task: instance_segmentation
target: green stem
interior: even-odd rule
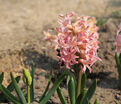
[[[30,87],[31,86],[27,85],[27,94],[28,100],[28,104],[30,104]]]
[[[81,69],[77,69],[80,71],[78,71],[77,84],[77,89],[76,98],[78,98],[79,94],[80,96],[81,88],[81,82],[82,74]]]

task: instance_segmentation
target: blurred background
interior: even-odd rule
[[[46,27],[47,26],[51,28],[57,26],[56,23],[58,22],[56,22],[58,18],[58,14],[62,13],[64,14],[68,12],[73,11],[79,14],[80,15],[88,15],[95,16],[99,17],[108,16],[113,12],[121,9],[121,0],[30,0],[5,0],[0,0],[0,43],[1,45],[0,50],[10,49],[19,48],[18,46],[22,47],[24,42],[27,40],[32,40],[41,36],[40,32],[42,32]]]

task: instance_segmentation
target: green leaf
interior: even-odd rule
[[[0,83],[0,89],[4,95],[8,97],[9,101],[10,100],[15,104],[21,104],[16,97],[11,94],[9,90],[2,85]]]
[[[40,103],[41,104],[46,104],[47,102],[54,93],[59,86],[62,81],[67,73],[68,71],[68,69],[66,69],[62,74],[55,82],[52,88],[50,89],[48,93],[43,99]]]
[[[121,54],[120,52],[119,56],[120,64],[121,62]]]
[[[81,84],[81,92],[80,90],[81,94],[81,97],[82,99],[85,95],[86,89],[85,91],[86,85],[86,73],[82,75]]]
[[[92,104],[88,101],[90,100],[87,100],[87,104]]]
[[[118,75],[119,78],[120,84],[120,89],[121,87],[121,65],[120,60],[116,52],[115,54],[115,58],[117,66],[118,72],[119,77]]]
[[[68,83],[68,91],[70,99],[70,103],[73,104],[75,104],[75,87],[74,76],[73,78],[72,74],[70,74],[70,79]]]
[[[81,104],[81,100],[82,96],[81,93],[76,100],[76,104]]]
[[[12,82],[7,86],[7,88],[11,93],[14,89],[14,86]],[[2,92],[0,95],[1,96],[0,99],[1,102],[5,100],[6,96],[5,95],[4,96]],[[15,79],[17,82],[18,83],[20,79],[20,76],[16,77]]]
[[[99,104],[97,100],[97,98],[94,103],[95,104]]]
[[[4,75],[3,71],[0,75],[0,84],[2,84],[4,76]]]
[[[70,71],[70,73],[73,77],[75,85],[76,86],[77,84],[76,79],[74,74]],[[68,75],[67,78],[66,84],[68,87],[68,84],[70,80],[70,75]],[[75,87],[75,88],[76,88],[77,87]],[[76,89],[75,90],[76,92]]]
[[[14,86],[12,81],[7,87],[7,88],[11,93],[14,89]],[[18,75],[15,79],[18,84],[19,82],[21,77],[19,76]]]
[[[88,90],[82,102],[82,104],[88,104],[88,102],[90,102],[91,99],[96,89],[97,81],[95,80]],[[89,101],[87,102],[87,101]]]
[[[32,78],[32,82],[30,86],[30,94],[31,104],[34,100],[34,67],[32,62],[30,68],[30,73]]]
[[[10,73],[13,84],[17,93],[17,95],[18,95],[20,99],[22,104],[27,104],[26,100],[23,93],[22,92],[17,83],[12,73],[13,72]]]
[[[50,68],[50,71],[49,80],[46,88],[39,101],[39,103],[42,101],[46,94],[49,88],[52,78],[52,68]]]
[[[57,89],[57,93],[62,104],[67,104],[63,94],[59,86]]]
[[[68,86],[70,79],[70,75],[68,75],[67,78],[66,85]]]

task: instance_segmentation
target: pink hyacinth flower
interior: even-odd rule
[[[64,15],[60,15],[61,19],[58,22],[60,26],[57,28],[58,34],[58,44],[57,49],[61,50],[60,51],[60,56],[58,56],[58,57],[60,61],[65,63],[66,67],[70,69],[72,65],[79,63],[78,64],[82,63],[81,64],[83,65],[83,69],[81,65],[80,64],[80,69],[81,67],[83,73],[84,73],[87,67],[90,71],[90,72],[92,71],[91,67],[97,60],[101,60],[100,59],[97,55],[97,49],[99,48],[98,43],[98,35],[97,31],[98,29],[96,25],[95,24],[96,22],[94,18],[89,16],[81,16],[79,17],[76,13],[72,12],[71,13]]]
[[[118,31],[117,31],[115,44],[116,46],[116,52],[121,53],[121,33],[120,35],[121,29],[121,22],[118,28]]]

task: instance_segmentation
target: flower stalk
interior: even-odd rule
[[[77,90],[76,97],[77,99],[80,94],[81,90],[81,84],[82,72],[80,68],[78,71],[77,84]]]
[[[31,86],[27,85],[27,94],[28,104],[30,104],[30,87]]]

